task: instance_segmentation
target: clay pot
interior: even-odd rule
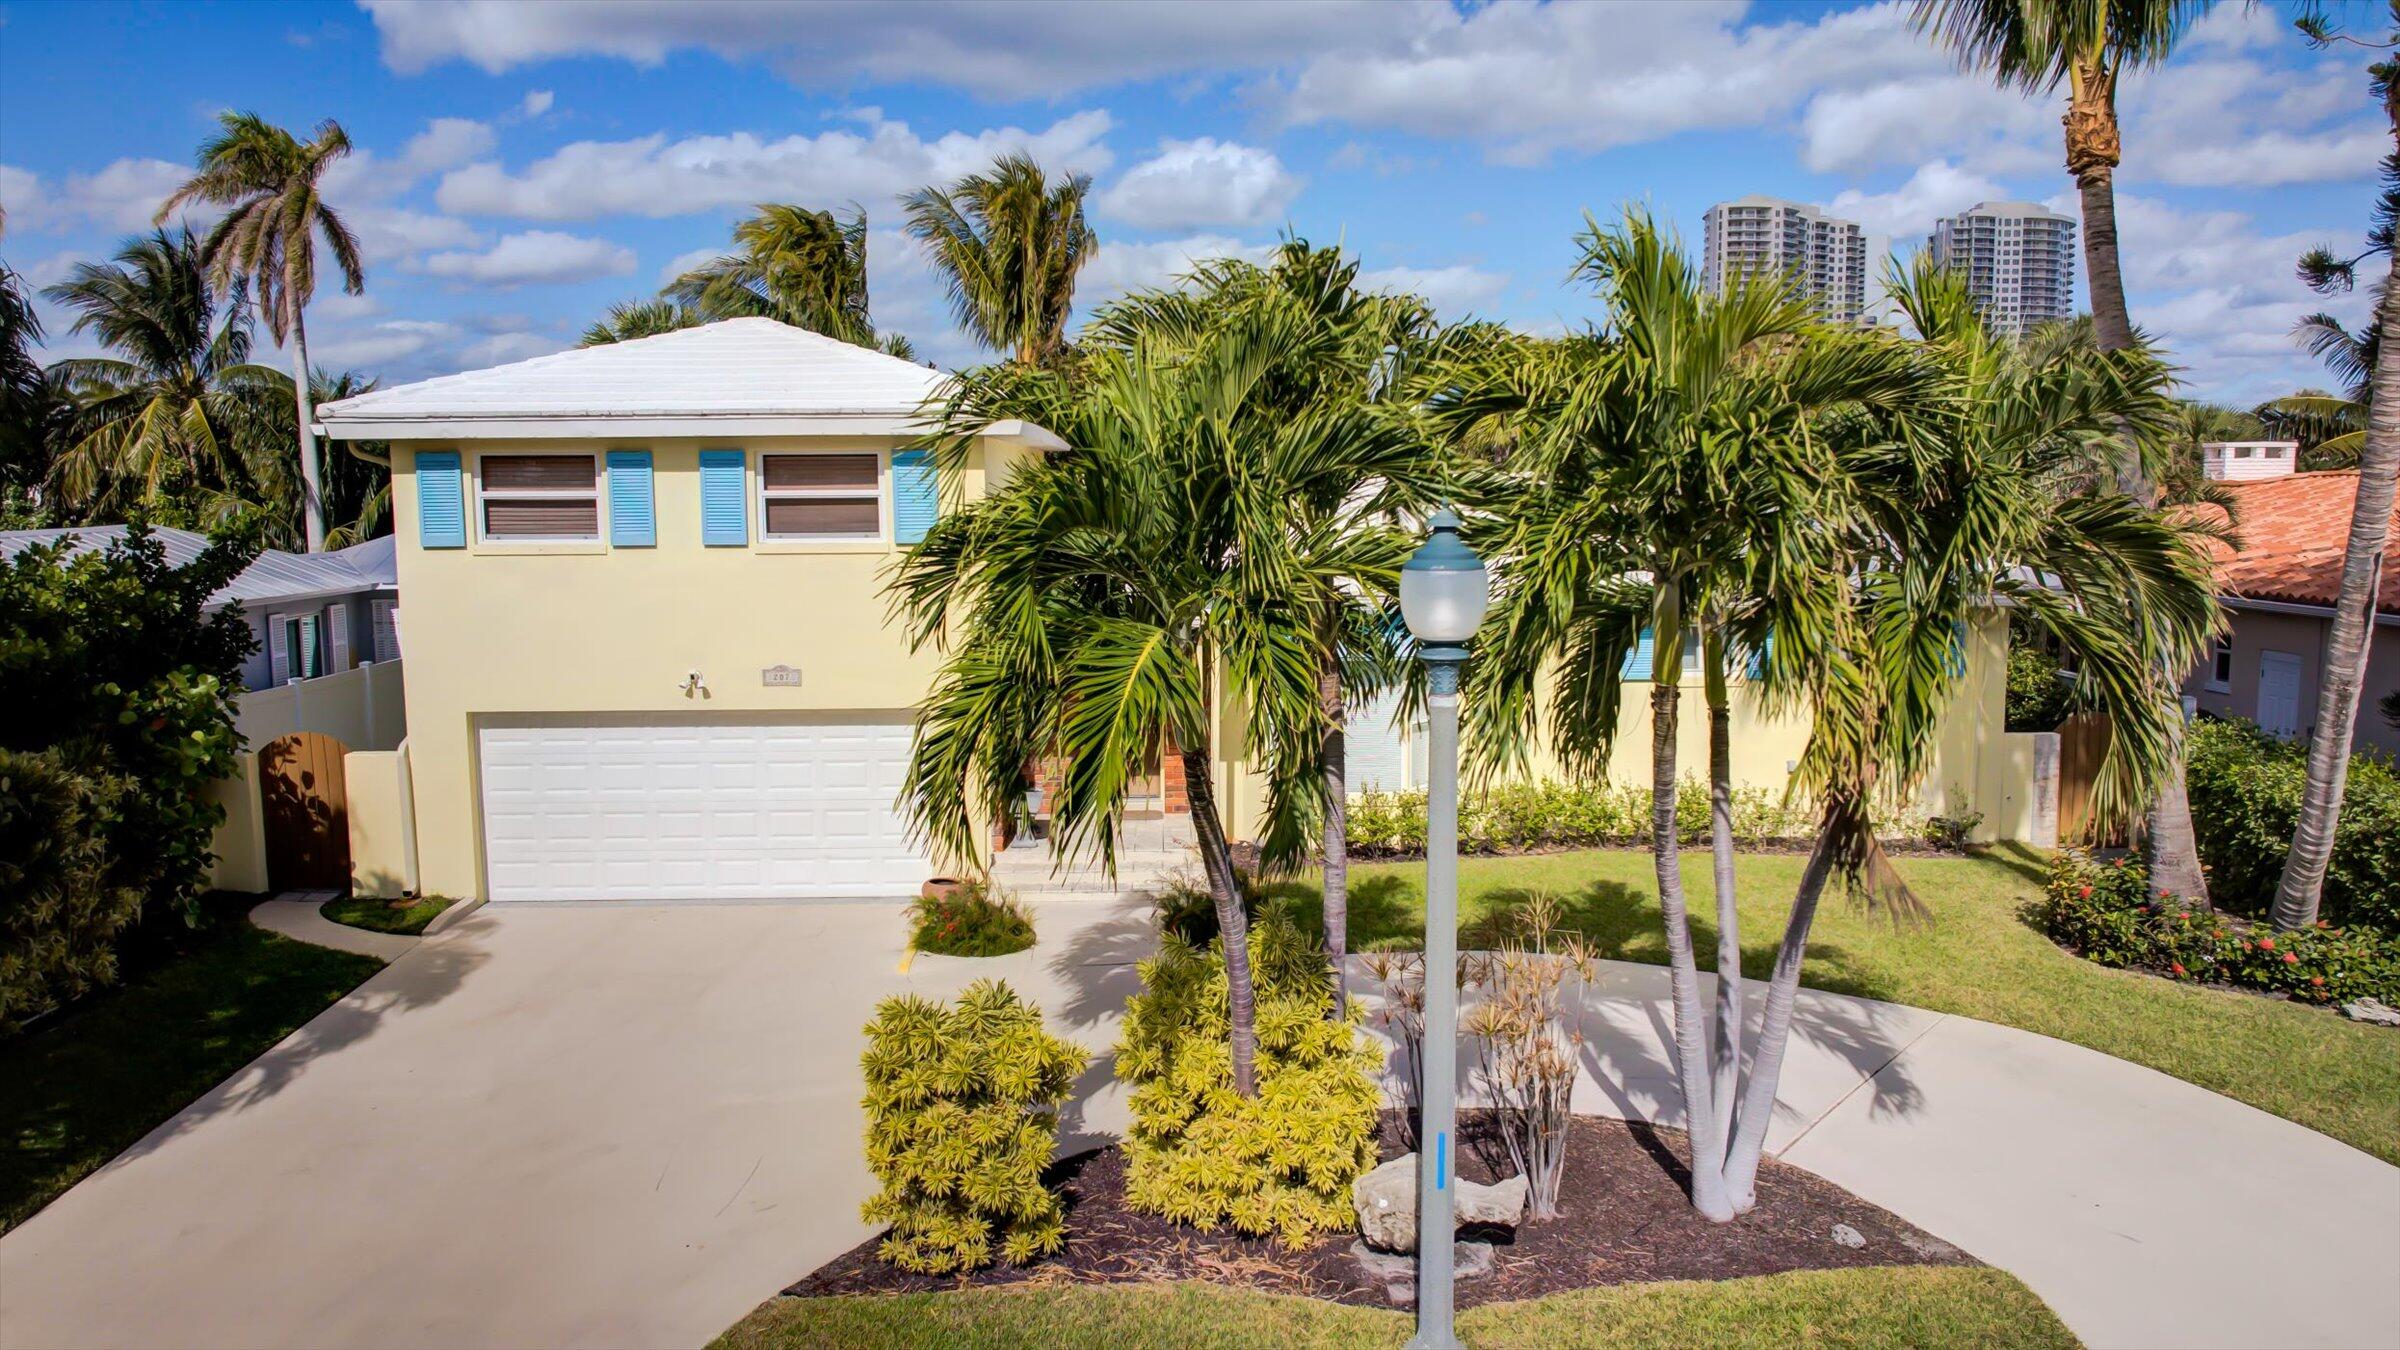
[[[921,888],[920,895],[923,900],[931,902],[949,899],[960,891],[964,884],[960,879],[951,877],[935,877],[924,882]]]

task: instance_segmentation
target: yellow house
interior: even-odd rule
[[[911,895],[938,866],[985,861],[928,859],[910,836],[897,803],[915,708],[936,674],[937,653],[911,652],[881,593],[886,567],[944,508],[989,492],[1029,457],[1066,447],[1042,428],[1006,423],[981,439],[961,473],[939,482],[924,452],[907,449],[944,377],[930,369],[764,319],[741,319],[370,392],[317,410],[324,435],[390,443],[408,735],[399,751],[351,756],[353,875],[362,893],[414,891],[505,901],[863,897]],[[1233,729],[1221,727],[1214,758],[1231,834],[1255,834],[1261,793]],[[1743,725],[1743,778],[1779,783],[1799,735],[1761,720]],[[1997,775],[1965,744],[1946,778],[1988,810]],[[1364,718],[1356,745],[1370,759],[1407,734]],[[1969,724],[1997,729],[1997,680]],[[1627,717],[1646,719],[1646,701],[1632,697]]]

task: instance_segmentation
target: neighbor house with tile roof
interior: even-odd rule
[[[2184,688],[2202,714],[2248,719],[2280,738],[2301,737],[2312,731],[2358,481],[2356,470],[2297,473],[2218,483],[2233,499],[2236,541],[2216,546],[2219,595],[2230,629],[2193,671]],[[2400,735],[2382,705],[2400,690],[2400,527],[2387,543],[2354,743],[2400,754]]]

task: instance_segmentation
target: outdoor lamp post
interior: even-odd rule
[[[1429,745],[1424,1030],[1422,1045],[1423,1113],[1419,1135],[1417,1333],[1409,1345],[1427,1350],[1455,1348],[1453,1275],[1455,1193],[1451,1187],[1456,1116],[1458,703],[1460,667],[1490,601],[1489,572],[1459,535],[1460,518],[1445,509],[1430,517],[1431,535],[1400,571],[1402,613],[1428,668]]]

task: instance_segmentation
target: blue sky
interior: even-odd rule
[[[680,261],[709,255],[750,202],[866,207],[875,318],[948,366],[977,359],[898,226],[897,194],[1026,147],[1052,168],[1092,173],[1102,251],[1084,277],[1083,301],[1170,280],[1198,257],[1261,251],[1285,230],[1351,247],[1378,284],[1420,290],[1442,309],[1550,331],[1590,316],[1589,299],[1565,281],[1581,216],[1641,202],[1696,242],[1709,203],[1754,191],[1818,202],[1909,249],[1940,214],[2001,196],[2075,207],[2060,161],[2057,99],[2028,99],[1958,72],[1888,4],[1449,4],[1441,0],[1337,0],[1271,5],[588,0],[323,4],[31,4],[0,0],[0,258],[44,285],[143,226],[222,108],[252,110],[296,129],[338,118],[360,149],[327,187],[368,243],[366,296],[321,295],[311,313],[312,355],[393,382],[559,350],[613,301],[649,295]],[[2292,279],[2291,260],[2311,243],[2355,243],[2386,147],[2357,49],[2306,50],[2282,5],[2219,4],[2168,67],[2130,79],[2118,209],[2135,320],[2166,340],[2194,392],[2241,403],[2326,381],[2286,336],[2293,319],[2317,307],[2360,318],[2364,299],[2320,300]],[[88,350],[53,313],[53,353]],[[2336,16],[2371,31],[2377,14],[2362,6]]]

